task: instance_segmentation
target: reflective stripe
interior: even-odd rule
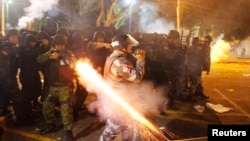
[[[119,46],[119,44],[120,46],[119,41],[115,41],[111,43],[111,46],[115,47],[113,46]]]

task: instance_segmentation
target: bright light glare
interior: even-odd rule
[[[127,5],[129,5],[133,3],[135,1],[133,0],[124,0],[124,4]]]
[[[4,1],[8,4],[10,4],[14,2],[11,0],[8,0]]]

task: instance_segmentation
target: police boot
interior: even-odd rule
[[[41,130],[40,134],[43,135],[54,132],[56,132],[57,128],[55,124],[51,124],[49,125],[44,129]]]
[[[73,134],[71,130],[66,130],[65,133],[65,138],[66,140],[64,141],[74,141],[74,139]]]

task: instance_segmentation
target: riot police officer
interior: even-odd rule
[[[70,97],[73,94],[74,70],[73,62],[75,61],[74,55],[69,51],[65,49],[66,42],[63,35],[56,35],[53,39],[52,43],[53,47],[51,50],[43,54],[39,55],[37,59],[39,63],[49,62],[48,68],[49,70],[48,74],[49,92],[45,98],[42,105],[42,109],[44,118],[47,124],[47,128],[41,130],[41,134],[47,134],[52,132],[57,131],[56,118],[54,111],[54,109],[57,103],[60,105],[61,116],[64,129],[66,132],[66,140],[69,141],[73,140],[72,128],[73,120],[72,108],[69,103]]]
[[[17,77],[20,64],[20,55],[19,40],[20,42],[19,30],[15,29],[9,29],[7,33],[5,42],[1,45],[1,56],[2,56],[0,65],[1,69],[0,70],[4,78],[1,82],[2,84],[0,98],[1,101],[3,106],[2,113],[0,114],[4,115],[8,113],[8,108],[10,105],[11,100],[13,103],[13,108],[16,114],[18,114],[21,110],[20,105],[23,103],[20,103],[20,98],[22,97],[20,92],[20,88],[18,84],[18,77]],[[2,70],[3,71],[5,72],[3,74]]]
[[[105,61],[106,57],[111,53],[111,49],[110,51],[111,45],[108,43],[106,43],[105,35],[104,32],[100,31],[96,31],[93,36],[93,40],[88,43],[87,48],[87,55],[93,62],[94,68],[101,74],[103,74]]]
[[[168,95],[167,109],[176,109],[175,104],[175,100],[180,97],[182,93],[184,90],[184,78],[185,66],[184,62],[185,58],[185,50],[181,44],[179,31],[174,30],[170,30],[168,34],[168,42],[167,49],[166,49],[162,52],[163,56],[162,62],[161,63],[163,66],[166,77],[166,78],[169,82],[167,87],[171,87],[170,88]]]
[[[121,34],[123,35],[118,35],[114,37],[113,37],[111,45],[112,45],[113,51],[110,56],[108,56],[105,63],[104,72],[104,77],[111,85],[114,89],[126,89],[127,84],[136,83],[140,82],[143,79],[145,70],[145,54],[139,52],[136,56],[135,54],[136,61],[136,65],[133,64],[128,57],[130,53],[131,55],[133,45],[137,45],[138,43],[131,35],[127,34]],[[130,119],[125,118],[122,114],[117,113],[116,115],[110,115],[107,120],[106,123],[106,127],[103,132],[100,138],[100,141],[110,141],[115,140],[115,139],[120,132],[122,135],[123,140],[131,140],[133,132],[132,128],[127,126],[126,121]]]
[[[210,73],[211,59],[210,55],[211,51],[211,47],[210,45],[212,41],[212,37],[209,35],[208,35],[204,37],[203,50],[204,59],[203,62],[203,71],[205,71],[207,75]]]

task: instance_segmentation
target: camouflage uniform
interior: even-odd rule
[[[104,69],[104,78],[108,80],[115,89],[127,89],[123,87],[125,87],[132,82],[132,83],[141,81],[144,75],[145,70],[144,72],[145,61],[140,59],[139,58],[136,62],[136,66],[133,65],[131,61],[129,61],[125,53],[121,51],[114,50],[112,54],[107,58]],[[134,127],[129,126],[127,123],[130,119],[126,119],[124,115],[122,118],[122,113],[120,114],[116,113],[118,114],[112,115],[107,119],[106,126],[100,138],[100,141],[110,141],[115,140],[118,134],[122,133],[122,139],[125,140],[131,140],[131,138],[133,138],[134,131]]]
[[[49,94],[45,99],[43,103],[43,113],[45,120],[48,125],[55,124],[56,122],[56,117],[54,113],[54,109],[57,103],[60,103],[60,107],[62,120],[64,126],[64,130],[71,130],[72,128],[73,119],[72,112],[72,107],[70,107],[69,103],[70,95],[71,95],[73,91],[73,87],[69,86],[71,85],[60,86],[60,83],[58,86],[54,85],[51,86],[49,92]]]
[[[59,104],[60,106],[62,121],[64,126],[64,130],[72,130],[73,118],[72,108],[69,101],[70,97],[73,93],[73,85],[74,71],[70,68],[68,62],[69,64],[73,55],[71,52],[67,51],[63,51],[59,53],[61,57],[55,60],[49,60],[49,56],[53,53],[53,48],[52,50],[44,54],[38,56],[37,60],[41,63],[49,61],[49,66],[48,64],[49,70],[48,78],[49,88],[49,93],[43,102],[42,109],[45,120],[48,125],[52,125],[55,124],[56,118],[54,111],[55,106]]]

